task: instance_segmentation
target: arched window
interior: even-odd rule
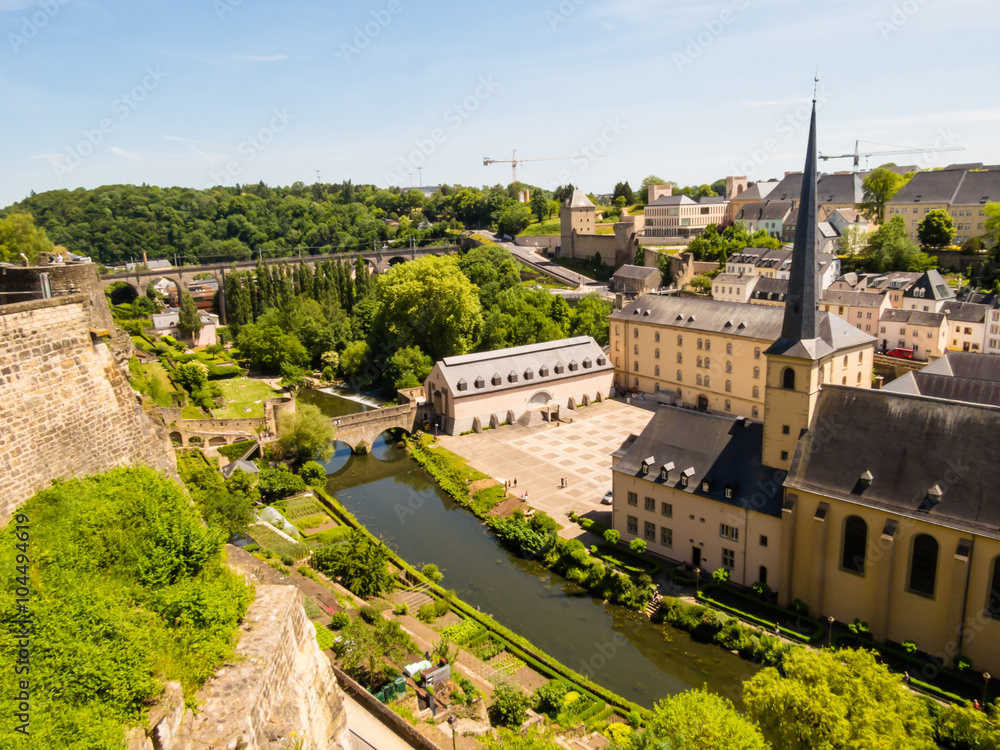
[[[660,374],[660,369],[658,365],[653,369],[655,370],[654,374],[658,377]]]
[[[617,339],[615,342],[615,351],[620,351],[620,343]]]
[[[710,378],[707,374],[704,379],[704,383],[705,387],[710,387]]]
[[[699,356],[697,359],[697,367],[699,367],[699,368],[703,366],[703,358]]]
[[[634,328],[633,331],[633,338],[638,338],[639,332],[637,328]]]
[[[676,380],[679,382],[683,381],[682,380],[682,372],[681,370],[677,370],[676,375]]]
[[[756,359],[760,359],[761,354],[761,350],[759,347],[754,349],[754,358]]]
[[[633,370],[637,372],[639,369],[639,365],[638,361],[634,361]]]
[[[633,351],[634,355],[638,355],[639,353],[639,348],[637,344],[635,344],[633,348],[635,350]]]
[[[681,346],[683,343],[683,337],[682,335],[678,335],[677,338],[677,342],[678,346]]]
[[[682,354],[683,353],[679,352],[677,354],[677,362],[678,364],[682,363]]]
[[[700,351],[703,347],[703,343],[704,343],[702,339],[698,339],[697,342],[697,347]]]
[[[754,398],[759,398],[759,388],[758,386],[754,386],[752,392],[753,399]]]
[[[731,401],[727,399],[725,402],[725,408],[726,412],[731,411]]]
[[[782,388],[787,389],[794,390],[795,386],[795,373],[793,369],[789,367],[784,369],[782,373]]]
[[[726,353],[730,355],[733,353],[733,348],[732,343],[727,343],[726,348]]]
[[[660,357],[660,352],[659,348],[656,348],[655,351],[654,357],[655,359],[659,359]]]
[[[615,359],[615,366],[616,368],[620,367],[620,359],[621,358],[617,357]]]
[[[726,372],[728,373],[732,373],[732,362],[727,360],[726,365]]]
[[[865,564],[868,528],[866,522],[861,517],[852,515],[847,518],[844,524],[841,569],[863,575],[865,571]]]
[[[725,391],[727,392],[731,392],[732,390],[732,381],[728,379],[725,383]]]
[[[760,368],[758,367],[754,367],[753,370],[753,377],[755,378],[759,378],[760,376]]]
[[[701,384],[702,386],[702,377],[700,374],[696,376],[696,384],[700,386]]]
[[[710,357],[706,357],[705,360],[704,364],[705,368],[710,368]]]
[[[660,333],[661,332],[657,331],[654,334],[655,343],[660,341]]]
[[[987,611],[993,617],[1000,618],[1000,557],[997,557],[993,564],[992,577],[989,600],[987,604]]]
[[[934,596],[939,546],[935,538],[926,534],[920,534],[914,538],[912,550],[909,581],[909,590],[929,596]]]

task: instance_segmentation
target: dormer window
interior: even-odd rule
[[[523,376],[526,381],[532,380],[534,377],[534,372],[530,367],[524,371]]]
[[[561,363],[557,363],[554,368],[554,372],[557,374],[561,374],[565,371],[565,366]]]
[[[724,490],[725,498],[728,499],[733,499],[735,495],[735,487],[731,486],[726,486]]]
[[[695,472],[694,467],[690,467],[681,472],[680,483],[680,487],[687,487],[691,478],[692,478]]]
[[[588,356],[583,360],[582,364],[584,369],[589,369],[593,367],[593,363],[592,359]]]
[[[457,383],[457,391],[467,391],[468,387],[468,384],[465,378],[461,378]]]
[[[579,369],[579,365],[575,359],[570,361],[568,367],[571,372],[575,372]]]
[[[605,356],[601,355],[597,358],[597,365],[600,366],[604,366],[607,364],[607,360]]]
[[[483,389],[485,386],[485,381],[482,376],[478,376],[474,382],[474,386],[478,389]]]
[[[669,462],[661,466],[660,472],[660,476],[661,480],[666,481],[669,479],[669,474],[675,467],[674,462]]]
[[[496,372],[492,377],[491,382],[493,386],[499,386],[502,384],[502,380],[501,376]]]
[[[701,483],[701,490],[706,493],[710,491],[710,482],[707,480],[703,480]]]
[[[513,383],[518,382],[518,375],[514,371],[510,371],[507,377],[508,382]]]
[[[539,377],[547,377],[549,374],[549,369],[547,365],[542,365],[539,369]]]
[[[648,475],[650,467],[652,467],[655,463],[655,459],[652,455],[643,460],[641,464],[641,472],[644,476]]]

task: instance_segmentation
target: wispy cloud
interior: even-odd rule
[[[59,153],[42,153],[33,155],[29,158],[34,159],[40,159],[52,164],[62,164],[65,158],[63,154]]]
[[[277,54],[273,55],[229,55],[230,59],[239,62],[276,62],[289,59],[289,56],[285,54]]]
[[[109,150],[116,155],[132,160],[141,160],[139,154],[135,152],[128,151],[122,148],[118,147],[110,147]]]

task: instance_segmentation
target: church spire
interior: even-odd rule
[[[817,293],[816,285],[817,267],[816,236],[817,226],[817,160],[816,137],[816,98],[814,93],[807,149],[793,251],[781,336],[788,343],[811,340],[818,338]]]

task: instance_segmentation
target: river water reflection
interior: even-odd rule
[[[476,518],[441,491],[429,475],[384,436],[375,442],[369,455],[355,456],[341,443],[327,464],[328,490],[368,528],[415,566],[434,562],[446,574],[442,584],[573,669],[634,702],[648,707],[661,698],[701,684],[740,703],[741,684],[759,669],[715,645],[696,643],[685,633],[666,626],[655,626],[641,614],[621,607],[605,605],[580,588],[532,561],[523,560],[505,550]],[[355,401],[343,405],[325,398],[312,400],[332,416],[339,409],[359,410]]]

